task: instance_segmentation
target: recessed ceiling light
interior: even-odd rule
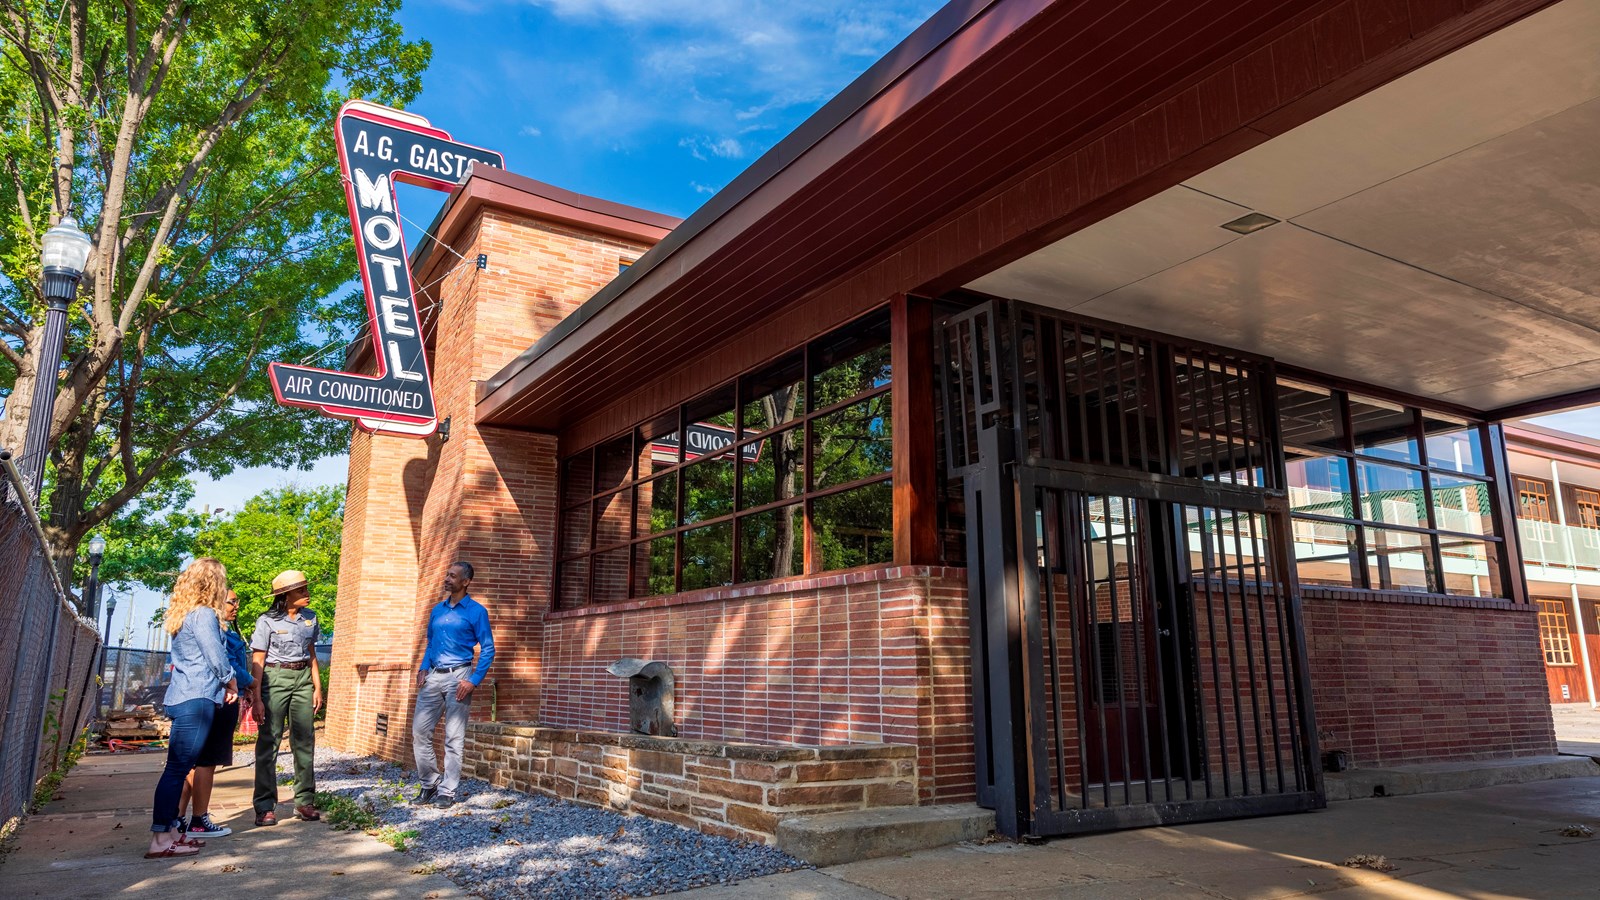
[[[1259,213],[1253,212],[1221,225],[1222,228],[1241,234],[1250,234],[1277,223],[1278,219]]]

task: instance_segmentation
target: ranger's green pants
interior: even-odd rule
[[[296,806],[313,805],[315,793],[314,769],[314,690],[310,666],[303,669],[264,668],[261,689],[262,698],[266,711],[266,720],[260,723],[256,748],[254,808],[258,814],[274,809],[278,799],[276,758],[287,719],[294,761],[295,779],[294,802]]]

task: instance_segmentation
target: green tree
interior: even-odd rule
[[[197,470],[220,476],[238,466],[306,463],[343,445],[344,424],[273,404],[263,367],[271,359],[303,360],[331,337],[348,336],[361,306],[329,298],[357,272],[331,132],[336,108],[349,96],[402,105],[416,94],[431,48],[404,38],[395,19],[400,0],[51,0],[0,0],[0,357],[0,446],[20,448],[33,394],[44,320],[38,255],[41,234],[69,212],[81,220],[95,245],[69,324],[63,373],[50,430],[52,473],[47,530],[64,572],[70,571],[79,541],[164,480]]]
[[[325,631],[334,626],[344,498],[343,485],[306,489],[290,486],[258,494],[235,512],[207,518],[195,538],[195,554],[216,557],[227,567],[229,585],[241,599],[237,622],[240,632],[249,638],[260,615],[271,605],[271,580],[284,569],[298,569],[306,573],[311,593],[311,606]]]

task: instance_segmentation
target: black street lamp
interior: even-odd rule
[[[82,598],[82,607],[92,621],[98,614],[99,570],[107,544],[102,536],[96,535],[89,541],[88,548],[90,571],[86,581]]]
[[[64,342],[68,307],[77,294],[78,286],[92,248],[91,239],[78,228],[76,220],[69,216],[46,232],[42,239],[43,293],[48,304],[44,337],[39,350],[29,417],[25,434],[21,472],[27,481],[32,495],[29,500],[35,503],[40,499],[45,465],[48,455],[48,440],[58,384],[60,363]]]
[[[116,604],[116,597],[114,593],[112,596],[107,599],[106,610],[106,622],[105,629],[103,633],[103,642],[106,647],[109,647],[111,643],[111,634],[110,630]]]

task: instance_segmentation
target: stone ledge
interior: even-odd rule
[[[915,747],[877,743],[840,746],[799,746],[736,744],[544,727],[523,723],[478,723],[468,725],[464,772],[496,785],[626,812],[637,812],[707,833],[772,845],[779,822],[791,817],[917,804],[918,760]]]
[[[776,847],[808,863],[821,867],[921,850],[969,840],[980,840],[993,832],[995,823],[993,811],[972,805],[942,805],[936,806],[883,808],[785,818],[777,823]]]
[[[1499,785],[1565,778],[1600,775],[1600,765],[1590,758],[1573,756],[1538,756],[1422,764],[1384,768],[1360,768],[1341,773],[1326,773],[1323,780],[1328,801],[1337,801],[1463,790]]]
[[[516,723],[480,723],[469,723],[468,732],[574,743],[666,752],[697,756],[765,762],[799,762],[815,760],[844,760],[915,757],[918,749],[912,745],[869,743],[841,745],[793,746],[788,745],[731,743],[660,737],[630,733],[582,731]]]

